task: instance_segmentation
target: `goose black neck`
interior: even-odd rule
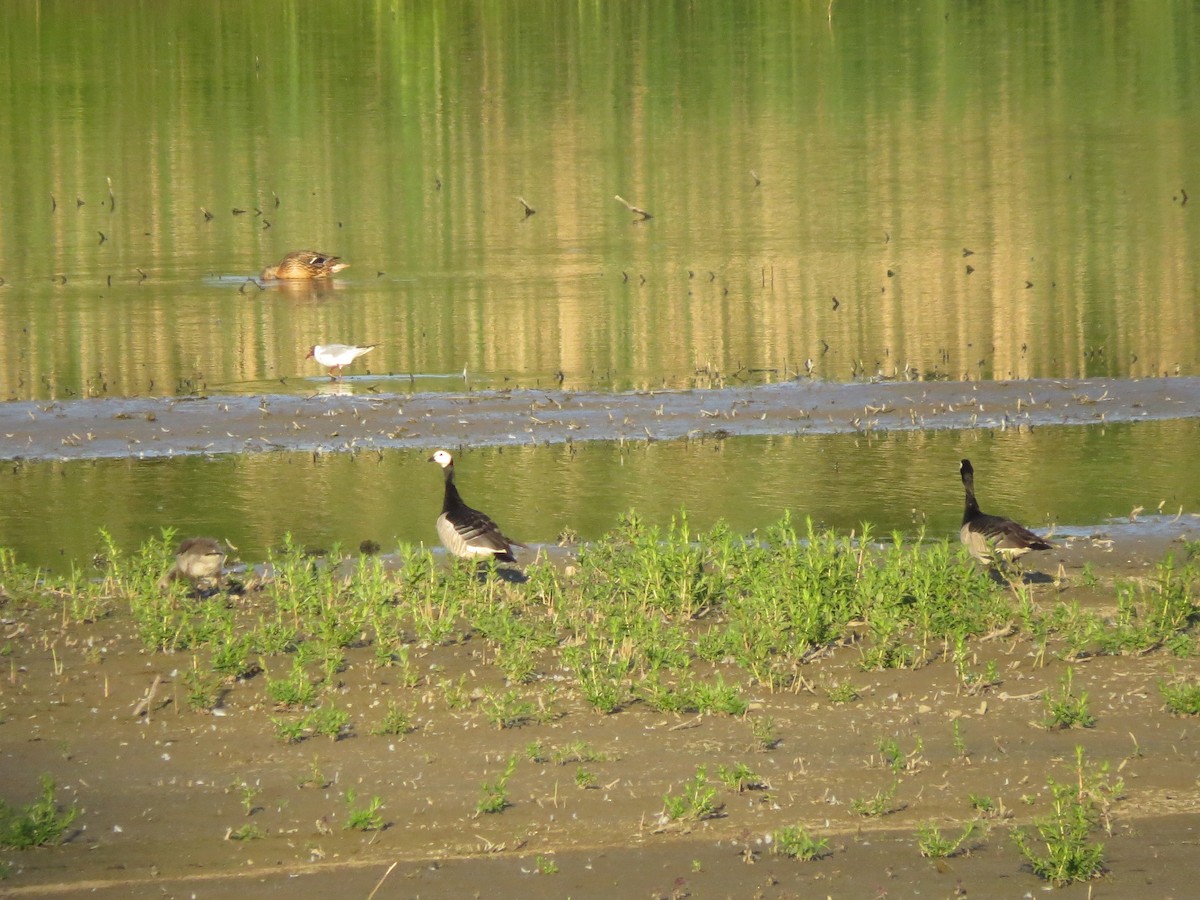
[[[458,492],[454,480],[454,473],[453,464],[444,467],[444,480],[445,488],[444,492],[443,513],[450,512],[460,508],[464,505]]]
[[[964,524],[973,519],[978,517],[982,514],[974,494],[973,487],[973,476],[964,473],[963,480],[965,492],[965,504],[963,522]]]

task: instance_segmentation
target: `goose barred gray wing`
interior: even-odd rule
[[[453,516],[445,511],[437,519],[437,532],[442,543],[453,555],[465,558],[483,558],[493,555],[498,561],[511,562],[517,561],[511,550],[513,546],[525,546],[506,537],[490,517],[463,504],[458,508]]]

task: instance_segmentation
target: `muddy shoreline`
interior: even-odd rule
[[[1048,425],[1076,425],[1200,417],[1200,377],[1148,379],[1031,380],[996,382],[891,382],[842,384],[808,381],[744,388],[618,394],[535,390],[472,393],[266,395],[171,398],[90,399],[61,402],[12,402],[0,404],[0,459],[69,460],[279,451],[339,452],[351,450],[503,445],[601,440],[642,441],[705,435],[741,436],[936,429],[1028,429]]]
[[[1164,711],[1156,684],[1197,674],[1196,659],[1164,652],[1075,659],[1075,689],[1088,692],[1099,722],[1092,728],[1055,731],[1038,726],[1044,696],[1059,690],[1066,667],[1056,651],[1043,659],[1029,634],[970,642],[972,669],[995,663],[1002,682],[976,692],[965,688],[949,658],[914,669],[863,670],[852,641],[812,660],[795,690],[752,689],[747,717],[669,714],[638,704],[606,717],[563,694],[560,714],[541,724],[498,730],[484,719],[475,691],[464,709],[446,709],[438,679],[464,677],[497,692],[513,689],[492,672],[494,658],[480,638],[440,647],[411,646],[420,685],[402,685],[394,669],[372,666],[370,647],[351,647],[335,694],[353,719],[347,736],[285,745],[275,736],[261,675],[229,686],[218,710],[207,713],[187,709],[185,677],[194,653],[151,653],[136,645],[127,613],[62,629],[54,609],[17,611],[10,604],[3,619],[14,662],[1,704],[4,796],[24,800],[34,773],[51,772],[63,801],[80,803],[82,814],[62,846],[0,855],[13,867],[2,889],[5,896],[196,896],[200,897],[368,895],[382,882],[379,896],[468,897],[486,883],[489,896],[765,896],[1021,896],[1046,890],[1016,852],[1009,831],[1045,810],[1046,778],[1067,778],[1075,745],[1125,783],[1104,836],[1108,875],[1054,892],[1064,897],[1187,896],[1197,828],[1196,722]],[[1198,522],[1191,516],[1115,524],[1090,538],[1064,539],[1028,584],[1034,603],[1109,607],[1117,581],[1145,578],[1164,554],[1197,537]],[[661,799],[703,765],[747,761],[770,786],[741,793],[722,792],[719,816],[679,827],[658,822]],[[987,795],[1002,806],[967,852],[940,861],[920,857],[916,830],[933,820],[951,835],[972,818],[970,796]],[[771,829],[800,822],[830,845],[820,859],[806,864],[770,854]],[[344,828],[345,789],[383,796],[388,827],[370,835]],[[522,759],[511,786],[512,808],[493,816],[474,812],[479,787],[513,754]],[[413,705],[416,731],[399,739],[371,734],[385,702],[398,696]],[[603,754],[587,764],[529,761],[526,750],[535,740],[556,749],[582,742]],[[874,819],[853,815],[849,802],[901,780],[893,811]],[[900,780],[876,759],[880,739],[892,735],[916,761]],[[755,747],[750,724],[766,716],[776,722],[778,747]],[[148,715],[137,714],[137,701],[156,677],[163,679],[158,701]],[[862,695],[853,704],[830,703],[825,690],[845,681]],[[231,840],[230,832],[246,825],[262,831],[255,840]],[[593,788],[572,783],[583,765],[598,777]],[[304,779],[317,768],[329,782],[315,787]],[[247,783],[254,800],[238,800]],[[953,746],[958,727],[966,749]]]

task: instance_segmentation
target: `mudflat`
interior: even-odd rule
[[[0,458],[61,460],[300,450],[327,452],[355,449],[453,446],[467,442],[475,446],[597,440],[663,440],[701,434],[753,435],[962,428],[1028,429],[1043,426],[1200,417],[1200,377],[1149,379],[1037,379],[1003,382],[913,382],[892,380],[847,384],[803,380],[742,388],[648,391],[626,394],[545,390],[486,391],[464,394],[348,394],[348,384],[319,383],[313,394],[166,398],[103,398],[47,402],[14,401],[0,404]],[[365,380],[354,382],[357,390],[375,386]]]
[[[1092,778],[1103,796],[1091,839],[1104,845],[1105,876],[1064,889],[1066,896],[1190,896],[1200,817],[1200,731],[1194,718],[1169,711],[1158,686],[1200,678],[1195,654],[1176,655],[1164,647],[1117,655],[1075,654],[1013,626],[970,640],[964,648],[931,647],[927,663],[906,668],[863,668],[865,636],[852,629],[805,660],[786,689],[746,683],[743,715],[671,713],[634,701],[605,716],[571,689],[553,650],[523,684],[506,680],[492,642],[468,626],[444,643],[410,642],[402,666],[381,665],[370,640],[350,640],[325,692],[347,720],[331,737],[308,734],[293,743],[280,737],[281,708],[261,671],[223,681],[211,709],[189,705],[188,671],[209,664],[206,652],[147,650],[131,614],[117,603],[95,621],[65,621],[68,600],[12,597],[9,578],[4,598],[0,794],[16,806],[34,799],[39,774],[54,778],[59,803],[81,810],[61,845],[0,853],[9,868],[3,887],[8,896],[371,896],[437,897],[610,896],[1023,896],[1045,887],[1016,849],[1010,830],[1047,814],[1052,784]],[[1200,538],[1200,520],[1184,516],[1118,524],[1067,537],[1003,590],[1024,592],[1028,605],[1116,616],[1116,585],[1153,585],[1161,560]],[[1061,694],[1069,668],[1071,696],[1086,698],[1091,727],[1046,727],[1047,701]],[[666,798],[684,796],[702,766],[713,790],[711,816],[669,818]],[[813,861],[800,861],[771,852],[780,830],[791,825],[825,845]],[[929,824],[954,839],[974,820],[975,832],[947,858],[923,858],[918,831]],[[410,711],[409,733],[376,733],[396,703]],[[497,698],[530,700],[518,720],[498,725]],[[257,600],[252,588],[219,600],[252,617]],[[506,799],[500,812],[480,812],[481,798],[500,782]],[[377,830],[346,827],[378,797]],[[724,782],[717,775],[741,765],[753,775]]]

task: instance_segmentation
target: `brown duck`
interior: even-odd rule
[[[172,581],[183,578],[195,583],[203,581],[214,582],[219,580],[227,554],[227,547],[216,539],[205,537],[191,537],[183,540],[178,547],[174,564],[159,584],[164,587]]]
[[[288,253],[277,265],[265,268],[261,274],[262,280],[306,280],[327,278],[349,266],[349,263],[342,261],[340,257],[312,250],[301,250]]]

